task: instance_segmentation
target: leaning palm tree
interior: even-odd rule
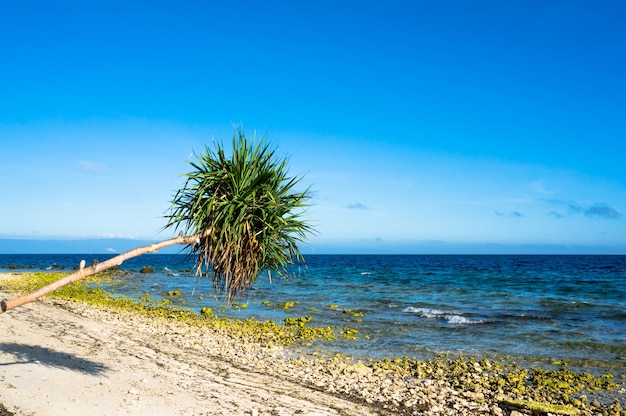
[[[240,130],[233,139],[232,156],[227,157],[222,143],[217,143],[214,152],[209,148],[192,163],[194,170],[186,175],[186,184],[175,195],[166,228],[180,229],[186,234],[199,235],[198,240],[187,245],[191,252],[196,257],[196,274],[212,276],[214,288],[229,299],[240,294],[255,280],[261,270],[274,271],[284,274],[287,264],[302,260],[298,246],[312,230],[302,217],[308,198],[308,190],[298,192],[294,190],[300,178],[288,178],[286,159],[277,158],[274,150],[261,141],[249,141]]]
[[[100,263],[96,261],[88,268],[82,260],[79,270],[36,291],[10,300],[1,300],[0,307],[3,312],[32,301],[61,287],[122,263],[131,258],[177,244],[183,244],[196,258],[196,274],[212,276],[215,289],[229,300],[243,292],[256,278],[262,270],[284,274],[288,264],[303,260],[297,244],[306,240],[306,234],[315,232],[303,218],[309,197],[309,190],[299,191],[294,190],[302,178],[288,176],[286,159],[277,158],[276,152],[261,140],[248,140],[242,130],[237,130],[233,138],[232,155],[227,158],[224,146],[221,142],[216,143],[214,151],[207,147],[204,154],[196,155],[197,160],[189,162],[194,170],[186,175],[185,185],[175,194],[165,228],[181,231],[177,237],[131,250]]]

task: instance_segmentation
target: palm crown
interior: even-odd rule
[[[261,270],[274,271],[281,275],[285,273],[287,264],[303,260],[298,246],[313,230],[302,218],[309,196],[309,189],[298,192],[294,190],[301,178],[288,176],[286,159],[276,159],[275,151],[260,140],[249,141],[241,129],[234,134],[231,158],[227,157],[222,143],[216,143],[214,151],[207,147],[204,154],[196,155],[196,161],[189,162],[194,170],[186,175],[185,185],[174,196],[166,228],[180,229],[187,234],[199,235],[197,241],[189,245],[192,254],[196,255],[196,270],[198,274],[212,275],[214,287],[230,299],[242,293],[256,278]]]

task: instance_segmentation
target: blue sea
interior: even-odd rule
[[[287,317],[312,316],[310,325],[357,329],[358,340],[339,339],[315,344],[314,349],[349,354],[357,357],[384,358],[404,357],[426,359],[443,354],[497,359],[503,357],[530,363],[549,363],[555,360],[566,360],[576,365],[624,371],[626,367],[626,256],[534,255],[308,255],[304,264],[291,267],[289,276],[268,278],[265,274],[236,302],[246,308],[226,307],[223,299],[215,296],[210,280],[193,275],[193,260],[184,255],[149,254],[123,263],[122,268],[131,272],[111,288],[118,295],[138,298],[147,293],[153,298],[168,298],[175,304],[196,311],[209,306],[215,313],[237,318],[270,319],[280,323]],[[0,271],[72,269],[84,258],[89,265],[95,258],[102,262],[113,255],[0,255]],[[147,264],[154,268],[154,274],[142,274],[138,271]],[[182,296],[170,297],[168,291],[181,290]],[[286,302],[294,302],[293,308],[281,308]]]

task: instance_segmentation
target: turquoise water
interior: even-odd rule
[[[245,309],[223,308],[223,301],[212,294],[210,282],[205,278],[196,278],[190,270],[193,265],[185,255],[161,255],[155,254],[132,259],[121,266],[132,272],[114,288],[117,293],[137,298],[147,292],[154,298],[167,297],[170,290],[182,290],[183,296],[172,300],[197,312],[203,307],[212,307],[214,312],[237,318],[271,319],[280,323],[287,317],[312,316],[311,325],[358,329],[358,341],[339,340],[315,345],[318,349],[376,358],[396,357],[427,358],[437,354],[466,355],[491,358],[509,356],[520,360],[536,362],[564,359],[599,367],[626,368],[626,256],[526,256],[504,255],[495,256],[431,255],[308,255],[306,265],[294,266],[289,277],[276,278],[270,283],[265,275],[237,301],[248,305]],[[101,262],[111,255],[48,255],[30,256],[0,255],[0,271],[10,271],[9,266],[24,269],[46,270],[52,267],[72,269],[84,258],[89,265],[95,257]],[[144,275],[137,272],[144,265],[152,265],[156,273]],[[286,310],[275,306],[287,302],[294,302],[294,306]],[[348,310],[364,314],[343,313]]]

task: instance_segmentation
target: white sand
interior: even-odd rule
[[[47,301],[33,303],[0,314],[0,402],[18,415],[148,415],[370,415],[378,413],[371,408],[276,377],[241,369],[193,349],[176,345],[147,328],[118,320],[98,319],[95,312],[85,313],[73,312]],[[0,292],[1,299],[10,297]]]

